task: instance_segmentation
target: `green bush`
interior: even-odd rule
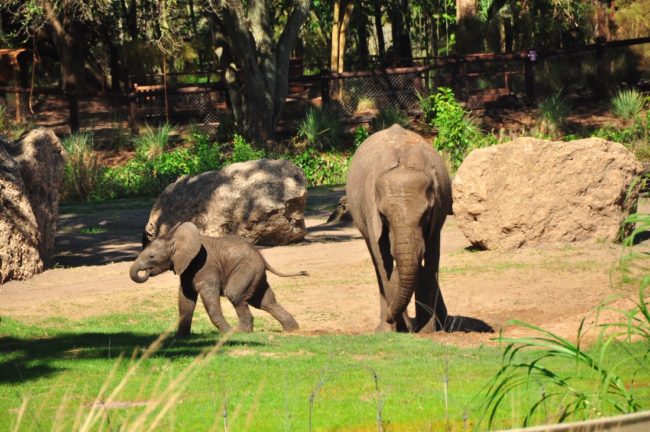
[[[156,129],[154,129],[147,125],[144,133],[134,140],[136,152],[137,156],[142,159],[151,160],[163,154],[168,145],[170,133],[173,131],[172,127],[169,123],[165,123],[164,125]]]
[[[650,111],[646,111],[645,115],[638,115],[634,118],[634,122],[625,127],[620,127],[606,126],[595,131],[592,135],[605,139],[623,144],[632,152],[636,155],[639,160],[650,162]]]
[[[625,89],[623,90],[619,90],[611,100],[612,112],[614,115],[625,120],[633,120],[639,115],[645,104],[645,98],[637,89]]]
[[[190,137],[190,140],[192,144],[192,149],[195,154],[198,161],[198,172],[202,172],[220,169],[223,165],[223,158],[221,146],[218,142],[213,142],[208,134],[205,133],[198,130],[193,130]]]
[[[265,152],[262,150],[255,150],[250,143],[249,143],[241,136],[235,133],[233,141],[233,151],[232,156],[230,162],[234,163],[260,159],[265,157]]]
[[[97,186],[101,180],[102,170],[93,147],[93,136],[87,133],[74,133],[62,140],[62,144],[66,150],[67,156],[64,171],[64,179],[62,187],[63,200],[73,200],[88,201],[96,190]]]
[[[560,136],[570,110],[569,105],[565,98],[559,93],[540,102],[538,106],[538,125],[541,136],[553,138],[557,138]]]
[[[441,86],[433,96],[433,105],[434,115],[430,125],[437,130],[437,136],[434,142],[435,146],[439,151],[447,153],[453,171],[457,170],[467,154],[474,148],[485,145],[486,141],[469,112],[464,109],[455,99],[452,90]]]
[[[390,107],[379,111],[376,116],[372,119],[370,123],[370,127],[373,132],[377,132],[387,128],[394,124],[398,124],[404,127],[409,127],[409,121],[408,116],[397,108]]]
[[[307,111],[304,118],[299,122],[298,126],[297,135],[310,147],[319,150],[330,150],[340,147],[342,135],[342,126],[338,118],[332,114],[317,107],[310,107]]]
[[[357,148],[368,138],[369,134],[368,130],[362,126],[358,126],[354,131],[354,147]]]
[[[151,174],[151,163],[147,161],[143,161],[135,159],[128,162],[124,165],[106,169],[103,173],[98,199],[105,199],[128,198],[132,197],[151,196],[155,195],[159,190],[158,184]]]
[[[291,161],[301,168],[304,172],[308,186],[329,185],[345,184],[346,180],[349,163],[349,156],[338,153],[320,153],[313,149],[308,149],[290,159]]]

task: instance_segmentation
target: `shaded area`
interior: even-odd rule
[[[53,264],[66,267],[72,266],[99,265],[131,260],[140,252],[142,231],[149,215],[149,207],[144,208],[121,210],[107,210],[96,213],[86,214],[71,213],[60,216],[55,245],[55,250]]]
[[[99,203],[87,203],[62,205],[54,248],[53,266],[74,267],[79,266],[100,265],[133,260],[141,250],[143,231],[148,220],[154,199],[128,199]],[[319,187],[308,190],[305,217],[327,217],[337,205],[345,191],[343,187]],[[358,234],[350,222],[340,224],[320,225],[307,228],[306,242],[325,242],[346,241],[358,238]],[[233,212],[235,207],[242,204],[233,203]]]
[[[456,332],[463,332],[490,333],[494,333],[494,328],[482,320],[475,318],[458,315],[456,316],[448,315],[445,324],[444,331],[449,333]]]
[[[0,362],[0,383],[15,383],[38,379],[62,371],[62,367],[53,365],[54,361],[82,359],[116,359],[122,352],[128,358],[135,349],[145,349],[158,338],[160,334],[133,333],[127,332],[105,333],[90,332],[77,334],[63,334],[52,337],[26,339],[8,336],[0,337],[0,355],[8,359]],[[152,357],[174,359],[181,357],[194,357],[218,342],[217,334],[209,334],[178,338],[171,336],[163,342],[161,347]],[[224,348],[242,346],[262,346],[264,343],[253,341],[230,340],[225,343]]]

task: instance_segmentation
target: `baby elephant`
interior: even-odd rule
[[[298,329],[298,323],[276,300],[274,294],[267,281],[266,269],[281,277],[306,276],[306,271],[293,274],[282,274],[272,269],[255,247],[239,236],[214,237],[202,236],[196,226],[189,221],[174,227],[170,232],[155,239],[144,248],[130,268],[130,277],[134,282],[143,283],[151,276],[155,276],[170,269],[180,276],[178,334],[182,336],[190,334],[192,317],[199,293],[211,320],[221,333],[229,332],[230,328],[222,313],[219,296],[226,296],[235,307],[239,320],[239,331],[249,332],[253,331],[253,317],[249,308],[249,304],[268,312],[281,323],[284,331],[293,331]]]

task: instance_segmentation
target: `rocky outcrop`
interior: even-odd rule
[[[43,271],[43,262],[39,254],[40,235],[37,223],[30,202],[26,193],[26,188],[22,178],[19,164],[7,153],[7,143],[0,142],[0,240],[0,284],[10,280],[18,280],[27,279]]]
[[[568,142],[555,142],[531,138],[520,138],[508,143],[475,150],[467,157],[459,169],[453,182],[453,211],[459,227],[472,244],[489,249],[508,249],[541,242],[569,242],[589,240],[615,240],[619,237],[621,224],[635,207],[639,189],[637,179],[642,170],[641,164],[622,145],[596,138],[585,139]]]
[[[31,131],[20,140],[8,147],[9,152],[17,163],[25,186],[25,190],[37,223],[40,235],[39,252],[42,259],[46,266],[51,258],[58,217],[58,211],[60,196],[59,189],[63,179],[65,162],[64,156],[65,151],[60,141],[53,131],[45,128],[40,128]]]
[[[257,244],[264,245],[282,245],[301,240],[305,235],[304,211],[306,198],[306,183],[303,171],[289,161],[263,159],[233,164],[219,171],[211,171],[192,177],[186,176],[182,177],[163,191],[153,206],[148,223],[145,228],[145,237],[149,240],[166,232],[179,222],[192,221],[204,235],[219,236],[226,234],[236,234],[244,237]]]

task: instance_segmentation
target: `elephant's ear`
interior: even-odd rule
[[[196,256],[199,252],[201,247],[201,234],[197,227],[192,222],[186,222],[174,228],[171,240],[171,257],[174,273],[180,275],[186,270],[190,263]]]

